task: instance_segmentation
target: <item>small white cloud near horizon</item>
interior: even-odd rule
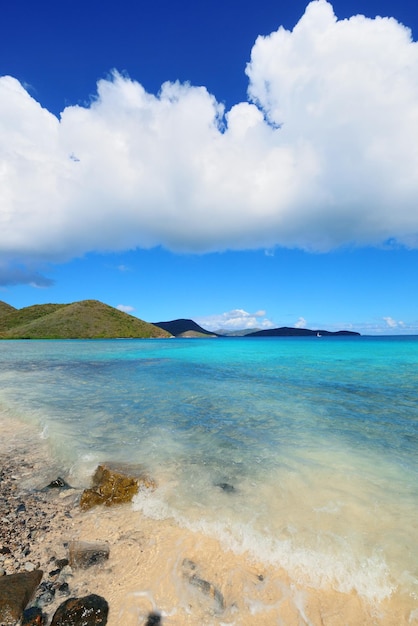
[[[299,317],[299,318],[295,324],[294,325],[295,328],[307,328],[307,322],[305,318],[301,317]]]
[[[250,313],[242,309],[235,309],[224,313],[194,318],[194,321],[205,329],[213,331],[220,330],[243,330],[255,328],[265,329],[274,327],[273,321],[267,318],[265,310],[259,310],[253,313]]]
[[[131,313],[136,310],[135,309],[133,306],[120,304],[115,308],[118,309],[120,311],[127,313]]]
[[[405,324],[402,320],[398,321],[393,318],[389,316],[386,316],[382,318],[386,323],[387,327],[392,328],[390,329],[399,328],[405,328]]]
[[[33,268],[35,264],[64,262],[92,251],[107,252],[161,246],[174,252],[204,253],[228,250],[273,249],[277,246],[323,252],[346,246],[383,246],[388,242],[418,249],[418,53],[410,30],[392,18],[356,16],[340,20],[327,0],[312,0],[292,31],[282,27],[256,39],[246,71],[248,79],[248,101],[236,103],[229,111],[206,88],[166,81],[157,95],[148,93],[139,82],[115,71],[97,84],[97,94],[88,106],[67,106],[58,118],[46,109],[12,76],[0,76],[0,262],[21,263]]]

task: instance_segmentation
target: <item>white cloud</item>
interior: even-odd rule
[[[254,328],[258,328],[262,329],[275,327],[274,326],[273,322],[266,317],[266,311],[262,310],[257,311],[254,313],[250,313],[242,309],[235,309],[230,311],[203,317],[195,318],[195,321],[205,329],[214,331],[222,329],[227,330],[238,330]]]
[[[130,313],[134,311],[136,309],[132,306],[128,305],[119,304],[116,308],[121,311],[126,313]]]
[[[388,327],[392,329],[396,328],[401,329],[406,328],[406,327],[405,323],[401,320],[396,320],[389,316],[387,316],[382,318],[385,322],[387,326]]]
[[[344,245],[379,245],[388,240],[418,248],[418,45],[412,41],[410,31],[393,19],[358,16],[339,21],[327,0],[312,1],[292,32],[282,28],[256,41],[246,70],[249,80],[249,102],[238,103],[227,112],[205,88],[166,82],[157,96],[147,93],[139,83],[117,74],[98,83],[97,97],[88,108],[73,105],[63,110],[60,120],[41,107],[14,77],[0,77],[0,261],[59,262],[90,251],[105,252],[160,245],[174,251],[204,252],[229,249],[271,248],[284,246],[323,251]]]
[[[298,321],[294,324],[295,328],[307,328],[307,322],[305,318],[301,317],[299,317]]]

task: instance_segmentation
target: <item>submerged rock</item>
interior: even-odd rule
[[[37,587],[42,579],[43,573],[41,570],[35,570],[31,572],[24,572],[7,575],[0,578],[0,625],[5,626],[14,625],[21,617],[24,610],[34,595]]]
[[[207,596],[214,600],[216,610],[223,611],[225,607],[223,594],[218,590],[216,586],[209,582],[201,578],[196,575],[194,575],[189,578],[189,583],[194,586],[198,588],[203,593]]]
[[[95,594],[91,594],[81,598],[70,598],[60,605],[56,611],[51,622],[51,626],[105,626],[107,622],[109,608],[106,600],[102,597]]]
[[[191,559],[184,559],[182,564],[183,574],[190,584],[200,590],[204,595],[213,600],[214,608],[216,612],[221,612],[225,609],[225,604],[223,595],[215,585],[208,581],[198,576],[198,569],[196,564]]]
[[[125,473],[119,469],[113,469],[111,466],[99,465],[94,475],[91,488],[84,490],[80,500],[80,505],[81,509],[86,510],[98,505],[110,506],[114,504],[119,504],[131,501],[134,495],[138,492],[140,488],[152,489],[156,489],[156,483],[148,475],[141,475],[136,477]]]
[[[218,483],[214,486],[216,486],[223,490],[224,492],[231,493],[236,491],[236,489],[232,484],[224,482],[220,482],[222,483]]]
[[[103,562],[109,558],[109,553],[110,551],[109,544],[105,542],[96,542],[72,541],[69,545],[69,560],[71,568],[78,568],[85,569]]]

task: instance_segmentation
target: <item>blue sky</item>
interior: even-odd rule
[[[283,326],[357,330],[366,334],[418,334],[418,10],[410,0],[309,2],[229,0],[225,3],[159,0],[147,4],[135,0],[43,1],[14,0],[3,12],[0,46],[0,299],[18,308],[37,303],[97,299],[151,322],[188,316],[210,329]]]

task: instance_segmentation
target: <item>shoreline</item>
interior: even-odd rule
[[[97,507],[84,512],[78,506],[81,489],[38,491],[33,486],[44,474],[49,461],[47,442],[41,439],[35,427],[2,418],[1,467],[1,517],[10,520],[3,524],[0,545],[11,552],[0,554],[0,566],[6,574],[27,570],[28,564],[44,571],[43,581],[48,580],[57,559],[66,559],[68,542],[75,540],[108,542],[111,556],[105,563],[83,570],[74,570],[68,578],[71,595],[79,597],[92,593],[102,595],[109,604],[108,626],[142,626],[151,612],[161,615],[161,623],[170,626],[208,625],[257,626],[261,623],[283,623],[287,626],[306,624],[313,626],[338,626],[343,623],[349,626],[396,626],[418,624],[418,610],[404,598],[395,595],[378,605],[368,604],[356,594],[309,588],[301,581],[291,581],[283,570],[254,561],[245,554],[241,555],[223,549],[218,541],[201,533],[181,528],[170,519],[152,520],[137,512],[128,504],[111,507]],[[55,610],[66,598],[58,594],[44,609],[50,620]],[[51,464],[51,479],[57,479],[56,468]]]

